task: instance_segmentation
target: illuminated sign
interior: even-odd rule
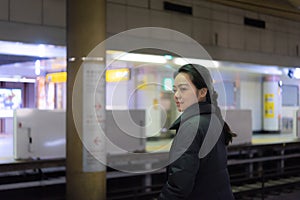
[[[66,82],[67,78],[67,72],[58,72],[56,73],[50,73],[46,75],[46,81],[55,83],[59,83]]]
[[[130,69],[128,68],[121,68],[119,69],[114,69],[106,70],[106,82],[113,82],[126,81],[130,79]]]
[[[275,94],[265,94],[264,99],[264,114],[265,118],[274,118],[275,116],[274,95]]]

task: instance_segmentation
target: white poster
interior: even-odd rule
[[[104,62],[94,61],[85,61],[82,66],[83,66],[83,117],[82,115],[83,124],[82,141],[84,146],[83,149],[83,172],[94,172],[105,171],[106,169],[105,162],[106,164],[105,139],[104,129],[105,115],[105,85],[104,66]]]

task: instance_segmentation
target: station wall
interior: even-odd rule
[[[25,0],[27,1],[19,0],[1,0],[0,5],[0,25],[1,29],[0,34],[0,40],[15,41],[33,43],[38,43],[60,45],[66,45],[66,36],[65,38],[66,30],[65,31],[66,23],[66,0]]]
[[[267,64],[272,64],[286,66],[293,66],[299,64],[300,26],[299,22],[263,14],[225,6],[204,1],[183,1],[177,0],[167,1],[175,4],[187,6],[192,9],[192,14],[183,14],[172,11],[168,11],[164,9],[164,0],[132,0],[128,1],[112,0],[107,0],[107,28],[108,36],[130,29],[144,26],[168,28],[179,31],[191,37],[203,45],[213,58],[217,60],[239,61],[252,63]],[[263,21],[266,27],[261,28],[245,25],[245,18]],[[173,42],[178,42],[175,37]],[[166,35],[159,39],[165,39]]]
[[[294,66],[298,64],[300,60],[299,50],[300,42],[300,22],[281,18],[278,17],[221,5],[202,0],[192,1],[172,0],[166,1],[171,3],[188,7],[193,10],[191,14],[184,14],[164,9],[164,0],[107,0],[107,37],[132,28],[151,26],[168,28],[179,31],[191,37],[203,45],[213,58],[218,60],[239,61],[263,64],[274,64],[282,66]],[[45,43],[65,45],[66,41],[66,0],[2,0],[0,3],[0,40],[16,41],[38,43]],[[245,18],[257,20],[264,22],[265,26],[262,28],[245,25]],[[176,42],[176,38],[172,39]]]

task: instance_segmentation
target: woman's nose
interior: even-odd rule
[[[174,98],[177,99],[181,96],[180,95],[178,91],[177,90],[174,94]]]

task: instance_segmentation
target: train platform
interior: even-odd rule
[[[230,145],[228,149],[228,166],[231,178],[233,190],[237,200],[257,200],[261,199],[268,200],[296,200],[300,199],[300,167],[299,163],[300,155],[300,140],[294,137],[290,134],[276,134],[260,135],[255,134],[252,138],[252,142],[248,144]],[[12,135],[1,135],[0,140],[1,155],[0,160],[0,196],[7,199],[20,200],[25,196],[33,200],[42,199],[65,200],[65,158],[49,159],[40,159],[14,160],[12,148]],[[161,188],[164,181],[165,173],[164,169],[158,170],[143,174],[131,174],[116,170],[113,168],[125,167],[126,163],[132,167],[132,163],[140,163],[155,165],[168,159],[168,153],[171,143],[171,139],[166,139],[157,141],[152,140],[147,142],[147,151],[152,153],[143,156],[133,155],[112,155],[108,157],[109,164],[112,168],[107,170],[107,199],[116,200],[135,199],[154,200]],[[2,152],[2,148],[7,148],[3,151]]]
[[[287,133],[282,133],[280,134],[254,134],[252,137],[251,143],[245,144],[246,145],[262,145],[266,144],[267,145],[272,144],[285,143],[296,142],[300,142],[300,138],[295,137],[293,134]],[[0,164],[7,163],[12,163],[16,162],[13,158],[13,134],[2,134],[4,133],[0,134]],[[165,152],[169,151],[171,145],[172,139],[161,139],[157,140],[151,140],[147,141],[146,146],[146,151],[149,152]],[[234,145],[231,144],[230,146],[239,146],[244,144]]]

